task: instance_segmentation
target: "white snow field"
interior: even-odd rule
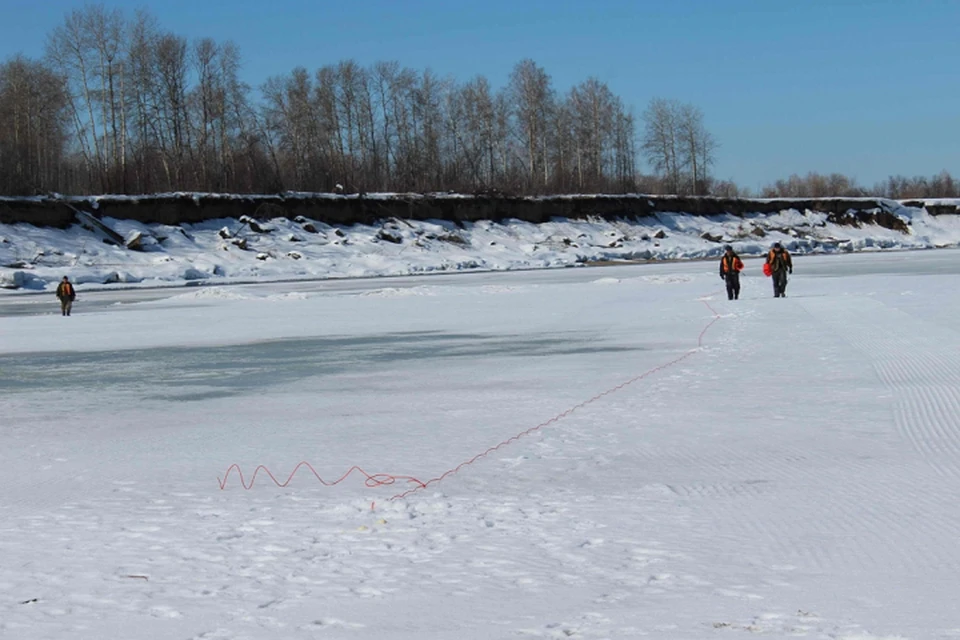
[[[506,638],[960,638],[960,331],[959,250],[798,257],[786,299],[775,299],[757,260],[748,259],[741,300],[727,301],[714,261],[537,271],[81,294],[71,318],[61,317],[52,294],[0,296],[0,635],[5,639],[269,639],[484,640]],[[447,471],[505,441],[510,442],[435,482]]]

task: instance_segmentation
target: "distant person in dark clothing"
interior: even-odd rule
[[[770,267],[773,283],[774,293],[774,297],[785,297],[785,290],[788,282],[787,273],[792,274],[792,260],[788,251],[782,246],[780,242],[775,242],[768,254],[766,262]]]
[[[738,299],[740,291],[740,273],[744,267],[743,263],[731,245],[726,245],[724,253],[720,260],[719,275],[725,281],[728,298],[730,300]]]
[[[62,316],[70,316],[73,302],[76,298],[76,291],[66,275],[62,280],[59,284],[56,291],[56,297],[61,301]]]

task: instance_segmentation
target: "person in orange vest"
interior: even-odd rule
[[[725,281],[728,298],[730,300],[738,299],[740,291],[740,273],[744,267],[743,263],[731,245],[725,245],[725,252],[721,258],[719,274],[721,278]]]
[[[62,280],[59,284],[56,291],[56,297],[61,301],[62,316],[70,316],[73,302],[76,298],[76,291],[66,275]]]
[[[788,281],[787,276],[788,273],[792,274],[792,259],[788,251],[784,248],[780,242],[776,242],[769,252],[765,263],[769,265],[773,281],[774,297],[785,297],[785,290]]]

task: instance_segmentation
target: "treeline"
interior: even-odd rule
[[[779,180],[761,190],[760,197],[791,197],[870,196],[897,199],[926,198],[960,198],[960,182],[945,170],[930,177],[920,176],[908,177],[900,175],[890,177],[885,181],[868,188],[859,185],[855,179],[836,173],[828,175],[809,173],[805,176],[792,175],[786,179]]]
[[[137,193],[176,190],[270,192],[283,190],[358,191],[498,190],[521,193],[634,190],[637,176],[634,117],[606,84],[592,77],[560,95],[545,70],[529,59],[517,64],[506,87],[495,90],[483,76],[463,83],[386,61],[366,68],[348,60],[311,71],[303,67],[267,80],[256,99],[240,78],[240,54],[236,45],[204,39],[193,42],[161,28],[150,14],[140,11],[130,19],[119,10],[89,6],[72,12],[50,35],[42,61],[15,57],[0,65],[0,193],[17,194],[47,191]]]
[[[463,83],[386,61],[365,67],[348,60],[314,69],[300,68],[271,78],[255,91],[240,80],[241,56],[235,44],[205,39],[190,41],[161,27],[146,10],[128,15],[96,5],[73,11],[51,32],[41,61],[15,56],[0,64],[0,195],[127,193],[178,191],[265,193],[288,191],[364,192],[415,191],[500,192],[514,194],[642,192],[656,194],[785,197],[880,195],[897,198],[960,197],[957,184],[946,171],[932,178],[891,177],[887,182],[865,189],[846,176],[811,174],[780,180],[755,194],[730,180],[718,181],[711,174],[718,143],[706,128],[702,111],[695,106],[654,97],[638,119],[604,82],[592,77],[561,93],[547,72],[530,59],[518,62],[504,87],[495,88],[481,75]],[[648,174],[638,169],[641,156],[652,171]]]
[[[629,190],[636,174],[633,118],[605,84],[592,78],[572,88],[564,97],[557,96],[548,73],[529,59],[516,64],[506,88],[495,92],[483,76],[462,84],[424,72],[402,68],[396,63],[378,63],[367,69],[349,61],[321,68],[312,74],[302,68],[268,81],[263,88],[262,120],[278,174],[284,183],[328,189],[338,184],[367,191],[501,190],[524,193],[575,191]]]

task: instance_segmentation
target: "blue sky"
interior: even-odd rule
[[[244,79],[252,85],[301,65],[310,69],[349,58],[366,65],[384,59],[464,80],[482,73],[500,87],[517,61],[531,57],[550,73],[560,93],[591,75],[603,80],[640,116],[651,97],[673,98],[700,106],[708,127],[720,143],[714,174],[755,189],[778,178],[810,171],[847,173],[869,186],[891,174],[929,175],[944,169],[960,175],[960,0],[881,1],[671,0],[488,0],[484,2],[365,0],[170,0],[139,4],[105,0],[102,5],[123,7],[131,16],[136,5],[149,9],[166,29],[189,38],[206,37],[237,42],[244,59]],[[65,0],[0,0],[0,13],[7,28],[0,42],[0,58],[16,54],[41,56],[45,39],[67,12],[85,3]]]

